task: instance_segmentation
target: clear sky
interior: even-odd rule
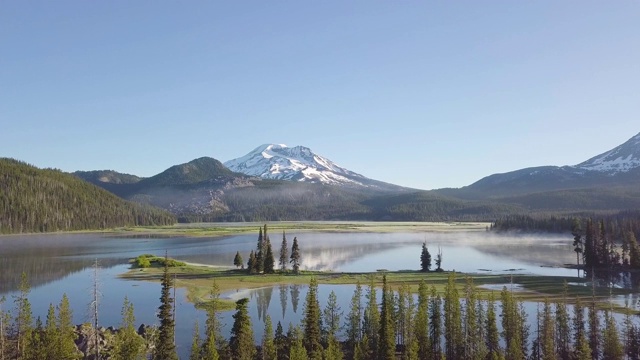
[[[242,156],[263,143],[304,145],[344,167],[375,179],[423,189],[465,186],[485,176],[531,166],[576,164],[614,147],[640,132],[640,1],[554,1],[372,1],[73,1],[0,1],[0,157],[13,157],[40,167],[55,167],[66,171],[108,169],[149,177],[173,165],[207,155],[223,161]]]

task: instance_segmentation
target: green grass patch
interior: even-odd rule
[[[167,267],[184,267],[187,265],[184,262],[169,258],[160,257],[150,254],[144,254],[137,257],[131,261],[133,268],[143,268],[160,267],[164,267],[166,263]]]

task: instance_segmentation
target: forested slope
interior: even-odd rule
[[[0,233],[19,233],[61,231],[91,229],[101,229],[121,226],[144,225],[160,225],[173,224],[175,220],[174,216],[162,210],[125,201],[103,189],[58,170],[40,169],[12,159],[0,158]]]

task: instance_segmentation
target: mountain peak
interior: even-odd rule
[[[310,148],[302,146],[289,147],[284,144],[263,144],[244,156],[228,161],[224,163],[230,170],[252,176],[256,176],[269,179],[289,180],[341,185],[362,185],[367,179],[361,175],[341,167],[329,160],[313,152]]]
[[[611,150],[596,156],[574,167],[584,170],[601,172],[613,175],[620,172],[627,172],[633,169],[640,167],[640,133],[639,133],[624,143]]]
[[[154,176],[143,180],[147,184],[158,186],[175,185],[182,185],[193,184],[214,178],[220,176],[233,176],[234,174],[219,161],[210,157],[202,157],[183,164],[176,165],[169,168],[163,172]]]

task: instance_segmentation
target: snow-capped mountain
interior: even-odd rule
[[[470,185],[464,189],[474,191],[481,190],[485,195],[498,194],[520,194],[543,191],[588,188],[603,186],[623,186],[640,184],[640,135],[639,133],[621,145],[579,164],[570,166],[546,166],[523,169],[501,174],[490,175]]]
[[[608,173],[611,175],[621,172],[627,172],[633,169],[640,167],[640,133],[623,144],[611,150],[588,160],[575,166],[577,168],[589,171],[595,171]]]
[[[310,182],[335,185],[375,187],[383,187],[392,186],[398,188],[397,186],[380,182],[367,178],[362,175],[339,166],[330,160],[314,153],[311,149],[301,146],[289,147],[283,144],[266,144],[258,147],[244,156],[223,163],[232,171],[262,178],[271,179]]]

